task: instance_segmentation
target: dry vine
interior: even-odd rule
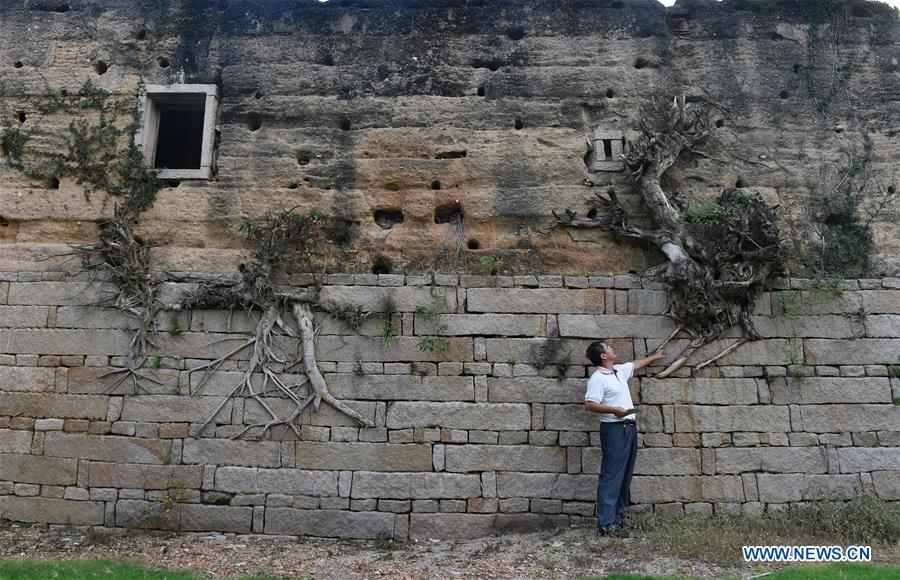
[[[653,228],[633,224],[611,188],[606,198],[598,194],[589,201],[598,217],[580,217],[568,208],[562,215],[553,212],[556,220],[550,227],[593,228],[650,242],[664,254],[668,261],[649,270],[645,275],[660,277],[668,286],[668,315],[676,321],[677,328],[656,350],[661,348],[682,332],[690,333],[692,340],[669,366],[655,376],[664,378],[681,368],[696,351],[737,324],[744,329],[745,336],[694,368],[699,369],[720,359],[747,341],[759,338],[750,318],[755,301],[770,277],[780,271],[781,251],[773,211],[757,194],[734,188],[725,189],[714,203],[690,206],[675,193],[664,191],[660,181],[682,153],[705,140],[709,132],[709,117],[702,108],[688,107],[682,95],[671,102],[656,100],[642,111],[639,127],[641,134],[624,157],[636,189],[655,224]]]

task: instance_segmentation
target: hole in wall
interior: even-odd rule
[[[321,64],[325,66],[334,66],[334,62],[332,54],[329,52],[325,52],[321,58]]]
[[[298,188],[298,182],[295,181],[290,183],[287,186],[288,189],[292,189],[293,190]]]
[[[351,129],[351,123],[349,119],[347,118],[342,118],[339,122],[339,126],[341,130],[347,131]]]
[[[782,99],[786,99],[789,97],[789,93],[787,90],[783,90],[779,93],[779,97]]]
[[[372,263],[372,274],[390,274],[392,270],[392,266],[391,262],[387,257],[383,256],[376,256]]]
[[[309,164],[311,160],[311,157],[309,153],[305,151],[298,151],[296,154],[296,158],[298,165],[304,166]]]
[[[68,97],[69,94],[67,90],[66,89],[62,89],[59,94],[63,97]]]
[[[384,189],[388,190],[389,191],[400,191],[401,187],[399,183],[393,182],[389,182],[385,184]]]
[[[450,151],[440,152],[435,155],[435,159],[453,159],[464,158],[468,155],[466,150],[457,150],[455,151]]]
[[[896,191],[896,189],[894,185],[890,185],[892,186],[888,186],[887,191],[888,193],[893,195]]]
[[[260,129],[262,125],[262,116],[258,113],[249,113],[247,117],[247,126],[250,131],[254,132]]]
[[[638,57],[634,63],[634,69],[641,69],[649,67],[652,65],[651,61],[643,57]]]
[[[177,179],[169,179],[165,181],[167,182],[166,183],[169,188],[177,188],[181,185],[181,181]]]
[[[15,61],[14,65],[14,68],[22,68],[23,66],[23,65],[22,61]]]
[[[471,250],[477,250],[481,248],[480,244],[477,240],[473,239],[470,239],[467,243],[467,248]]]
[[[801,65],[796,63],[793,66],[793,71],[795,74],[799,73],[801,69]]]
[[[833,226],[840,225],[845,225],[850,223],[848,216],[844,214],[832,213],[827,216],[824,220],[824,224]]]
[[[160,106],[159,111],[157,137],[153,162],[155,167],[173,169],[199,169],[201,164],[204,118],[204,108],[202,102],[198,103],[183,101],[176,101],[169,105]]]
[[[254,98],[257,99],[261,99],[263,95],[263,93],[259,91],[256,91],[254,94]]]
[[[17,116],[19,123],[23,123],[27,120],[27,116],[25,112],[23,111],[18,111]]]
[[[509,39],[516,41],[520,40],[525,37],[525,30],[521,27],[515,27],[508,30],[507,35]]]
[[[521,118],[516,118],[514,124],[514,126],[516,130],[520,130],[523,128],[524,124]]]
[[[722,128],[724,125],[724,120],[722,119],[717,119],[715,122],[715,126],[718,128]]]
[[[596,219],[598,214],[598,210],[596,208],[592,208],[586,214],[587,218],[592,219]]]
[[[431,181],[430,188],[433,190],[440,190],[442,186],[441,182],[436,180],[432,182]]]
[[[484,97],[485,95],[485,87],[483,86],[479,86],[477,89],[477,96]]]
[[[59,180],[56,176],[51,176],[47,178],[47,189],[54,190],[58,189],[60,184]]]
[[[738,178],[735,183],[735,187],[738,188],[742,188],[746,186],[746,182],[742,178]]]
[[[607,89],[606,93],[606,97],[612,99],[610,98],[614,98],[615,94],[613,90],[611,89]]]
[[[486,68],[492,71],[497,71],[502,65],[502,61],[495,59],[485,60],[487,59],[476,59],[472,61],[471,67],[476,68]]]
[[[384,209],[379,209],[374,211],[373,217],[376,224],[383,229],[391,229],[396,225],[404,223],[404,216],[401,210],[394,208],[388,208]]]
[[[31,5],[31,9],[37,11],[45,12],[64,13],[68,12],[70,10],[70,6],[66,3],[48,1],[43,2],[37,2]]]
[[[98,75],[102,75],[106,73],[108,69],[108,65],[105,61],[99,60],[94,63],[94,70]]]
[[[443,204],[435,208],[434,221],[437,224],[462,224],[464,217],[463,210],[458,202],[453,202],[451,203]]]
[[[160,56],[156,60],[157,63],[159,67],[164,68],[168,68],[170,65],[168,58]]]
[[[134,38],[138,40],[144,40],[146,37],[146,29],[142,28],[139,29],[134,32]]]

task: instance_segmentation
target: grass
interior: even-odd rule
[[[70,580],[87,579],[148,580],[152,579],[167,580],[194,580],[203,577],[187,571],[154,570],[133,562],[109,560],[104,559],[51,561],[24,559],[0,559],[0,580],[37,579],[63,579]]]
[[[662,515],[635,517],[632,526],[653,551],[669,553],[683,558],[702,560],[724,565],[734,564],[741,559],[741,545],[871,545],[874,553],[891,551],[900,539],[900,505],[892,505],[871,494],[860,494],[848,502],[825,501],[803,505],[793,505],[782,511],[770,512],[758,517],[731,516],[727,515],[674,517]]]
[[[899,569],[887,566],[864,563],[831,563],[819,565],[803,565],[793,566],[762,576],[766,580],[821,580],[850,578],[864,580],[877,580],[897,578]],[[589,577],[594,580],[649,580],[674,579],[678,576],[663,576],[615,573],[601,577]]]

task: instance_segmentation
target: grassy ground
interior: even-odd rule
[[[203,577],[187,572],[153,570],[131,562],[101,559],[52,561],[23,559],[0,559],[0,580],[61,579],[71,580],[90,579],[147,580],[195,580]]]

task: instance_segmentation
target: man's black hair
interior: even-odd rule
[[[586,350],[586,356],[594,365],[599,366],[602,364],[601,354],[603,353],[604,347],[603,349],[604,341],[595,341],[588,346]]]

